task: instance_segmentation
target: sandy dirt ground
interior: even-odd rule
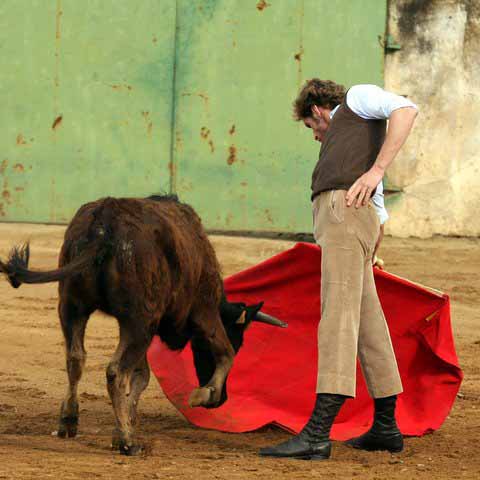
[[[79,435],[75,439],[61,440],[51,434],[56,430],[59,406],[66,387],[63,341],[56,312],[57,288],[55,284],[36,286],[25,285],[14,291],[3,278],[0,283],[0,479],[155,479],[159,478],[212,479],[352,478],[369,479],[480,479],[480,359],[480,241],[476,239],[437,238],[430,240],[405,240],[386,238],[380,253],[389,271],[449,293],[452,299],[452,315],[458,354],[465,373],[465,380],[450,416],[440,430],[422,438],[407,438],[405,451],[398,455],[358,452],[335,442],[332,459],[325,462],[261,459],[255,454],[260,447],[288,438],[288,434],[274,428],[246,434],[229,434],[199,429],[188,424],[167,401],[153,377],[140,403],[141,421],[139,433],[148,447],[145,456],[127,458],[109,450],[113,418],[105,386],[105,368],[116,344],[117,327],[114,319],[96,313],[88,324],[86,344],[88,353],[87,364],[79,389],[81,404]],[[64,231],[64,227],[0,224],[0,255],[4,258],[13,244],[30,238],[32,247],[31,266],[45,269],[55,266]],[[291,242],[216,236],[212,239],[226,275],[239,271],[290,247]]]

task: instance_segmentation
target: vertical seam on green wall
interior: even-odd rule
[[[304,29],[305,23],[304,19],[305,13],[305,0],[302,0],[300,6],[299,31],[300,31],[298,52],[295,58],[297,59],[298,54],[298,58],[297,62],[298,64],[297,77],[297,91],[300,91],[303,81],[303,67],[302,63],[304,55]],[[300,161],[300,157],[297,157],[296,162],[297,167],[295,170],[296,175],[298,176],[298,172],[301,170],[299,165]]]
[[[383,37],[381,44],[384,45],[384,41],[385,43],[389,32],[389,22],[390,10],[391,6],[390,4],[390,0],[385,0],[384,4],[385,10],[384,8],[385,16],[385,26],[384,30]],[[386,51],[383,45],[382,50],[381,60],[382,62],[381,66],[382,82],[382,88],[386,87],[385,86],[385,69]]]
[[[303,80],[303,76],[302,63],[304,52],[303,40],[304,32],[304,21],[305,5],[304,0],[301,1],[300,9],[299,30],[300,30],[299,45],[298,54],[297,52],[298,57],[297,78],[297,89],[300,90]]]
[[[175,154],[176,150],[175,146],[176,132],[176,78],[177,56],[177,45],[178,27],[177,23],[178,15],[178,0],[175,0],[174,34],[173,51],[173,63],[172,86],[172,97],[171,120],[171,129],[170,152],[170,178],[169,193],[172,194],[176,193],[176,163]]]

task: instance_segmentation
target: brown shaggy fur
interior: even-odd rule
[[[138,401],[149,380],[149,369],[145,355],[155,333],[172,349],[182,349],[192,338],[198,376],[204,379],[190,397],[191,406],[216,407],[226,400],[225,382],[235,354],[241,344],[245,327],[245,312],[240,323],[235,309],[242,313],[244,304],[228,304],[223,295],[223,284],[217,259],[199,218],[192,208],[171,196],[158,196],[145,199],[107,198],[86,204],[79,209],[67,229],[60,255],[59,268],[48,272],[36,272],[28,269],[29,248],[14,249],[7,263],[0,262],[0,268],[15,288],[24,283],[39,283],[59,281],[59,315],[65,339],[69,390],[62,404],[58,436],[76,436],[79,411],[77,389],[86,357],[84,346],[84,333],[89,316],[98,309],[117,318],[120,326],[120,342],[107,369],[107,385],[116,418],[113,445],[128,455],[139,453],[140,447],[133,438]],[[224,315],[220,316],[220,304],[234,312],[233,321],[225,322]]]

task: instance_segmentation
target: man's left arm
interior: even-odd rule
[[[355,203],[356,208],[366,204],[370,198],[372,192],[377,186],[383,178],[386,170],[396,156],[398,152],[405,142],[410,132],[418,112],[416,106],[403,106],[393,110],[389,117],[389,123],[386,137],[383,145],[372,168],[358,179],[352,186],[347,193],[347,207]],[[387,97],[385,101],[389,101]]]

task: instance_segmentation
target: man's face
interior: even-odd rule
[[[323,141],[330,122],[330,114],[331,110],[327,108],[315,106],[312,109],[312,116],[308,117],[304,119],[304,123],[306,127],[312,129],[314,140],[321,142]]]

